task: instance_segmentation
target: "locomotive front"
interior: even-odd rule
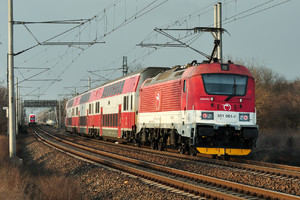
[[[212,64],[201,64],[196,67],[184,78],[183,87],[183,96],[184,108],[186,111],[187,129],[190,129],[192,142],[198,151],[203,154],[220,155],[248,155],[255,144],[258,134],[258,127],[256,123],[255,96],[255,84],[254,79],[249,71],[246,67],[238,65],[214,63]]]

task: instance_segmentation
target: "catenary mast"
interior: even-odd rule
[[[8,70],[9,68],[8,73],[9,83],[8,87],[9,91],[9,100],[8,98],[9,104],[9,125],[8,130],[9,128],[9,155],[11,158],[16,157],[16,136],[15,109],[15,105],[14,84],[14,59],[13,38],[13,0],[8,0]]]

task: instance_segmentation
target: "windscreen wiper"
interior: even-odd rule
[[[225,100],[225,101],[229,101],[230,99],[236,95],[236,81],[234,76],[234,82],[232,90],[233,90],[233,94],[228,96]]]
[[[225,100],[225,101],[229,101],[231,98],[235,96],[236,95],[229,95]]]

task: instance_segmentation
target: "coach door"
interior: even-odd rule
[[[87,115],[86,120],[86,134],[89,134],[88,128],[90,119],[89,114],[89,110],[87,110],[86,117]]]
[[[122,121],[121,118],[122,120],[121,114],[121,110],[122,106],[120,103],[118,110],[118,138],[121,138],[121,129]]]
[[[102,136],[103,122],[103,107],[101,107],[100,121],[100,136]]]
[[[80,120],[80,111],[78,111],[78,107],[76,108],[77,114],[77,122],[78,128],[77,126],[78,130],[77,128],[78,133],[80,133],[80,122],[79,124]]]

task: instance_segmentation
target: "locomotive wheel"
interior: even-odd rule
[[[140,142],[138,140],[134,139],[134,142],[131,144],[136,147],[140,147]]]
[[[158,149],[159,151],[163,151],[164,149],[164,147],[163,138],[160,138],[159,142],[158,140]]]
[[[178,149],[179,153],[181,154],[185,154],[186,150],[185,145],[183,144],[181,144]]]
[[[152,141],[150,146],[152,150],[157,150],[158,146],[157,141]]]
[[[197,152],[196,148],[194,146],[190,146],[189,149],[189,154],[192,156],[196,156]]]

